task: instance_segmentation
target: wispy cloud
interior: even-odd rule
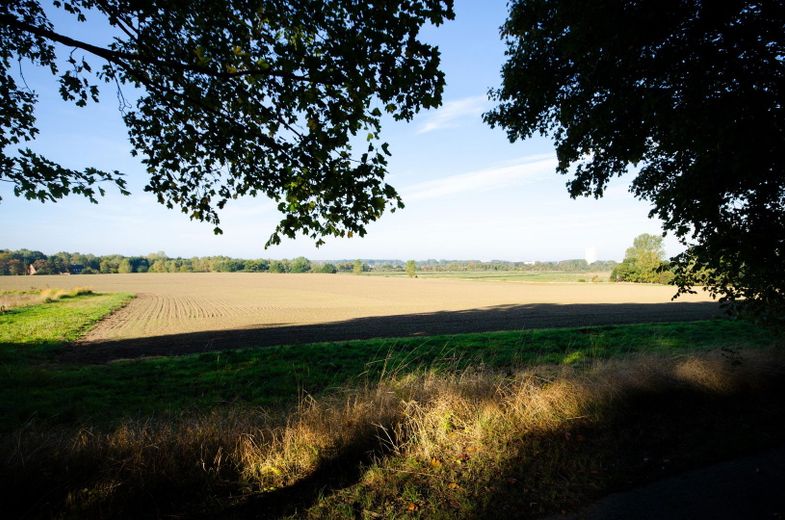
[[[557,160],[554,154],[543,154],[525,157],[514,163],[445,177],[412,185],[403,191],[405,200],[418,200],[436,198],[468,192],[476,193],[518,185],[540,174],[552,174],[557,165]]]
[[[430,114],[423,124],[418,128],[417,133],[421,134],[445,128],[450,128],[458,126],[461,120],[472,117],[479,117],[488,107],[488,100],[486,96],[475,96],[455,100],[447,102],[442,106]]]

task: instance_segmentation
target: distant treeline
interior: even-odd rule
[[[25,249],[15,250],[0,250],[0,275],[125,273],[146,272],[253,272],[298,273],[312,272],[327,273],[350,272],[358,273],[370,271],[383,272],[404,272],[406,262],[399,260],[360,260],[312,261],[304,257],[290,259],[241,259],[219,256],[183,258],[172,258],[161,252],[140,256],[107,255],[99,256],[88,254],[61,252],[51,255]],[[417,270],[424,272],[463,271],[552,271],[575,272],[610,271],[618,264],[613,261],[600,261],[590,264],[581,259],[552,262],[462,261],[434,260],[416,261]]]
[[[314,271],[332,273],[343,271],[353,271],[355,265],[351,262],[336,264],[326,262],[314,263],[303,257],[279,260],[269,259],[238,259],[222,256],[179,258],[172,258],[161,252],[140,256],[107,255],[99,256],[88,254],[61,252],[51,255],[46,255],[42,252],[23,249],[14,251],[10,250],[0,250],[0,275],[49,274],[143,273],[148,272],[172,273],[177,272],[234,272],[241,271],[252,272],[301,273]]]
[[[514,271],[547,272],[557,271],[562,272],[610,272],[618,263],[612,260],[596,261],[590,264],[585,259],[573,259],[557,261],[519,262],[496,260],[485,262],[477,260],[440,260],[431,259],[416,262],[418,271],[429,272],[468,271]],[[403,270],[404,263],[402,261],[398,270]]]

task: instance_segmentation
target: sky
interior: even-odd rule
[[[65,251],[101,254],[143,255],[156,250],[183,257],[217,255],[247,258],[290,258],[302,255],[314,260],[337,259],[455,259],[541,261],[577,258],[621,260],[634,237],[641,233],[661,233],[661,222],[647,217],[651,206],[634,198],[627,190],[631,177],[613,180],[603,199],[570,199],[565,186],[567,178],[555,173],[556,161],[553,143],[543,136],[510,144],[502,129],[492,129],[482,122],[482,113],[493,107],[486,94],[490,88],[498,87],[505,49],[498,32],[506,16],[506,0],[456,0],[456,19],[438,27],[424,27],[422,38],[440,47],[446,84],[441,108],[422,112],[409,123],[384,119],[381,138],[390,144],[391,156],[387,181],[401,193],[406,207],[368,225],[366,237],[330,238],[318,249],[311,238],[302,237],[265,249],[264,245],[280,218],[273,202],[263,197],[232,201],[221,214],[223,235],[214,235],[211,224],[192,221],[177,209],[170,210],[158,204],[152,195],[143,191],[147,176],[139,160],[130,155],[131,148],[112,88],[104,88],[100,103],[78,108],[61,100],[54,79],[33,68],[23,70],[28,84],[40,96],[36,114],[40,133],[32,149],[66,166],[81,169],[87,166],[126,172],[132,195],[125,197],[112,190],[95,205],[78,196],[44,204],[15,197],[7,184],[0,187],[0,249],[28,248],[50,253]],[[52,13],[57,31],[85,30],[64,14]],[[88,27],[92,43],[105,43],[110,36],[97,25]],[[675,238],[665,237],[666,254],[673,255],[681,250]]]

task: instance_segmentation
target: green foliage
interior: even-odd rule
[[[67,253],[63,252],[48,256],[38,251],[20,250],[16,251],[0,250],[0,275],[25,275],[29,265],[35,266],[37,274],[57,274],[70,272],[74,274],[92,274],[98,272],[106,274],[115,273],[151,272],[160,273],[193,272],[272,272],[281,273],[285,272],[302,273],[310,272],[312,268],[310,260],[304,257],[299,257],[291,260],[241,259],[219,256],[214,257],[170,258],[164,252],[152,253],[144,257],[127,257],[120,255],[110,255],[99,257],[77,253]],[[329,264],[329,269],[320,272],[337,272],[335,265]]]
[[[633,246],[627,249],[624,261],[613,269],[610,279],[615,282],[625,282],[654,283],[669,284],[673,279],[673,273],[668,269],[669,265],[664,259],[663,238],[660,236],[643,233],[634,239]]]
[[[159,273],[166,272],[166,264],[164,260],[154,260],[150,266],[149,268],[149,272],[155,272]]]
[[[251,272],[264,272],[269,270],[269,261],[264,259],[258,259],[256,260],[246,260],[244,263],[244,270]]]
[[[32,251],[25,249],[15,251],[4,250],[0,251],[0,275],[22,275],[27,274],[27,267],[36,261],[47,257],[41,251]]]
[[[220,272],[232,272],[241,271],[245,268],[245,264],[243,261],[230,259],[223,259],[218,262],[215,266],[215,271]]]
[[[419,278],[433,278],[458,279],[484,281],[506,281],[548,283],[558,282],[562,283],[577,282],[582,279],[586,281],[587,273],[556,272],[524,271],[427,271],[418,270],[415,276]],[[378,271],[374,270],[370,274],[378,276],[393,277],[400,277],[409,276],[403,271]],[[601,283],[609,281],[610,272],[592,274],[591,282]]]
[[[334,264],[330,263],[324,263],[319,266],[314,270],[317,272],[328,274],[333,274],[337,272],[337,268]]]
[[[634,238],[633,246],[627,249],[624,257],[630,259],[640,264],[653,265],[663,261],[665,256],[663,244],[663,239],[661,236],[644,233]]]
[[[785,10],[781,1],[765,2],[752,1],[714,2],[695,0],[664,2],[657,0],[606,2],[576,2],[568,0],[513,0],[502,33],[507,45],[507,60],[502,69],[502,87],[492,93],[499,105],[484,117],[489,124],[504,127],[511,142],[540,132],[555,138],[560,173],[571,176],[568,187],[571,196],[602,195],[611,177],[627,174],[635,164],[632,193],[654,205],[650,215],[657,218],[689,248],[672,260],[676,283],[684,293],[695,283],[704,283],[727,303],[740,302],[756,311],[785,317],[785,153],[785,81],[785,30]]]
[[[311,271],[311,262],[306,258],[301,256],[294,259],[290,262],[290,272],[295,273],[305,273]]]
[[[273,273],[283,273],[288,272],[289,268],[288,263],[283,261],[277,260],[271,260],[269,266],[269,271]]]
[[[325,236],[365,235],[366,224],[379,218],[387,207],[404,207],[395,189],[383,181],[387,172],[388,144],[378,142],[384,113],[397,120],[410,120],[420,109],[440,106],[444,81],[438,48],[418,39],[423,26],[453,19],[452,0],[430,0],[382,4],[336,0],[277,2],[216,1],[103,3],[90,0],[56,1],[53,6],[72,15],[76,22],[107,23],[114,40],[103,48],[58,32],[70,26],[54,27],[40,0],[25,0],[4,5],[0,12],[3,30],[0,46],[2,103],[0,179],[11,182],[17,195],[51,201],[76,192],[93,199],[103,193],[102,182],[114,183],[125,194],[125,182],[119,172],[104,172],[89,167],[81,171],[65,168],[25,148],[5,150],[33,140],[38,132],[33,114],[37,95],[15,81],[17,62],[29,62],[59,78],[61,99],[82,106],[99,100],[99,84],[106,83],[117,90],[134,154],[140,155],[150,178],[146,188],[166,207],[178,207],[191,218],[212,223],[219,234],[219,212],[229,200],[246,195],[271,197],[284,215],[267,244],[302,233],[322,243]],[[133,89],[139,98],[130,106],[122,96],[121,84]],[[368,135],[357,151],[355,137]]]
[[[355,274],[360,274],[368,270],[367,267],[361,260],[358,259],[353,262],[352,267],[352,272]]]
[[[116,273],[118,268],[118,264],[107,258],[100,261],[99,268],[99,272],[103,274]]]
[[[120,262],[118,266],[118,273],[129,273],[133,272],[133,269],[131,263],[129,259],[124,258]]]
[[[611,271],[617,262],[611,260],[594,262],[590,265],[584,259],[570,259],[558,261],[515,262],[511,261],[494,260],[485,262],[477,260],[444,260],[429,259],[416,262],[416,271],[420,273],[435,273],[442,272],[446,273],[473,272],[516,272],[549,273],[559,272],[570,273],[604,272]],[[405,272],[406,263],[399,260],[393,260],[375,261],[371,267],[375,271],[396,271]]]
[[[416,275],[417,265],[416,267],[416,262],[413,260],[408,260],[405,265],[405,271],[408,277],[412,278]]]
[[[28,265],[35,264],[39,274],[56,274],[68,272],[74,274],[98,272],[103,261],[103,273],[130,272],[234,272],[238,271],[257,272],[308,272],[309,259],[302,257],[291,260],[244,259],[221,256],[182,258],[171,258],[163,251],[141,256],[108,255],[99,257],[91,254],[61,252],[47,256],[42,251],[18,250],[0,250],[0,275],[26,275]],[[469,260],[437,260],[431,259],[415,263],[415,272],[424,275],[441,273],[447,276],[471,277],[486,278],[556,281],[575,281],[571,273],[609,272],[617,263],[613,261],[597,261],[589,265],[582,259],[542,262],[515,262],[495,260],[488,262]],[[406,274],[406,262],[399,260],[369,260],[361,262],[361,272],[393,273]],[[319,266],[310,270],[322,272],[354,272],[355,261],[338,261],[330,264],[326,271],[319,271]],[[129,263],[131,270],[126,272]]]

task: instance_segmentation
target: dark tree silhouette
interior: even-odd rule
[[[452,0],[417,0],[401,2],[349,2],[341,0],[193,0],[186,2],[166,0],[54,0],[52,9],[62,9],[81,21],[89,17],[107,21],[116,35],[111,45],[100,46],[57,31],[39,0],[17,0],[0,4],[0,150],[0,180],[13,183],[15,195],[43,201],[58,199],[75,192],[93,200],[104,191],[101,182],[115,183],[125,194],[125,181],[119,172],[104,172],[88,166],[82,172],[60,166],[24,145],[36,137],[34,107],[38,97],[25,86],[16,64],[42,66],[59,78],[61,98],[81,106],[99,99],[99,84],[134,85],[142,95],[122,112],[135,153],[140,154],[150,176],[147,188],[167,207],[178,207],[193,219],[211,222],[220,233],[218,211],[230,200],[240,196],[263,194],[275,200],[284,216],[268,243],[278,243],[281,235],[292,237],[300,231],[321,243],[323,237],[365,234],[365,224],[378,218],[387,206],[403,207],[396,190],[385,182],[388,144],[379,142],[380,120],[385,111],[397,120],[410,120],[419,109],[439,106],[444,85],[437,48],[420,42],[417,34],[425,23],[438,24],[453,17]],[[356,135],[363,144],[358,152],[351,147]]]
[[[631,190],[638,197],[653,203],[652,213],[689,248],[673,260],[681,292],[689,291],[692,284],[703,283],[730,304],[745,299],[747,306],[782,318],[785,307],[785,117],[785,3],[781,0],[752,1],[652,0],[513,0],[502,34],[507,44],[507,61],[502,69],[502,87],[492,92],[498,106],[485,116],[487,123],[506,129],[511,142],[538,133],[552,136],[556,143],[560,173],[570,176],[567,186],[572,196],[601,196],[610,178],[630,172],[635,176]]]

